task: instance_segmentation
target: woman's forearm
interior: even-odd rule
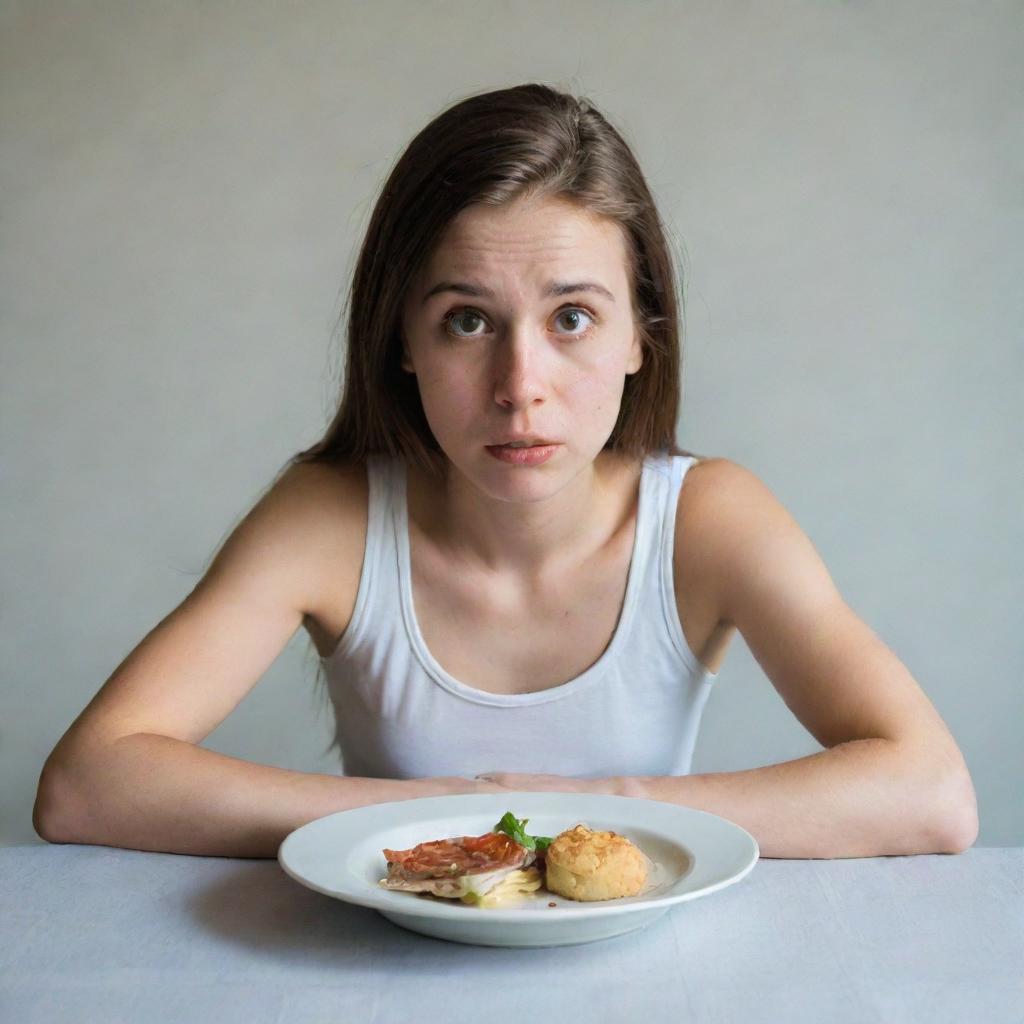
[[[227,756],[174,738],[152,734],[132,734],[105,747],[47,764],[42,776],[33,819],[37,832],[48,841],[114,846],[140,850],[212,856],[274,858],[285,835],[307,822],[337,811],[371,804],[427,796],[475,792],[480,784],[461,778],[398,780],[347,777],[302,772],[263,765]]]
[[[914,757],[891,740],[867,739],[847,742],[803,758],[749,770],[676,777],[627,777],[609,780],[618,794],[670,802],[714,813],[740,824],[758,840],[762,856],[778,858],[837,858],[961,852],[973,844],[977,833],[977,808],[969,773],[944,769],[924,757]]]
[[[585,778],[492,771],[484,776],[507,791],[535,791],[607,794],[662,801],[713,813],[739,824],[756,838],[763,858],[843,858],[962,852],[974,843],[978,829],[977,805],[971,777],[958,751],[947,750],[942,754],[886,739],[868,738],[841,743],[813,755],[749,770],[681,776],[621,776]]]

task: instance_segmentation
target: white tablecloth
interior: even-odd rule
[[[822,861],[761,860],[745,880],[720,892],[675,907],[645,930],[593,944],[539,949],[475,947],[432,939],[402,930],[374,913],[307,890],[285,875],[277,863],[132,852],[99,847],[28,845],[0,849],[0,1020],[20,1024],[53,1021],[62,1024],[191,1022],[404,1024],[413,1021],[597,1024],[601,1022],[776,1022],[814,1024],[1024,1022],[1024,849],[978,848],[961,855]]]

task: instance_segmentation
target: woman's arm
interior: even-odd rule
[[[765,486],[752,473],[726,460],[714,460],[690,469],[680,500],[679,557],[698,560],[689,566],[691,579],[714,595],[722,622],[734,624],[786,704],[826,750],[788,762],[742,771],[675,777],[632,777],[603,780],[572,780],[560,787],[556,777],[497,774],[491,777],[510,788],[579,788],[672,802],[720,814],[752,832],[766,857],[819,858],[962,852],[974,843],[978,829],[976,797],[965,761],[942,719],[904,665],[844,602],[809,539]]]
[[[51,759],[43,773],[33,819],[37,833],[49,842],[103,845],[140,850],[209,856],[274,858],[283,839],[295,829],[316,818],[353,807],[425,796],[485,792],[484,784],[461,778],[395,780],[314,774],[268,766],[227,756],[163,734],[131,733],[64,761]]]
[[[334,811],[384,801],[480,790],[483,784],[461,779],[388,780],[311,774],[251,763],[198,747],[256,683],[309,613],[328,595],[318,592],[323,580],[337,580],[341,564],[354,564],[356,586],[365,534],[365,480],[352,475],[339,496],[338,478],[322,467],[302,466],[290,469],[235,530],[193,592],[132,651],[58,743],[42,770],[33,819],[37,831],[45,840],[206,855],[273,857],[286,834],[301,824]]]

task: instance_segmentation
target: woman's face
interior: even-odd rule
[[[504,207],[475,206],[462,211],[449,226],[418,279],[411,286],[403,308],[404,370],[415,374],[427,421],[451,464],[495,499],[537,501],[551,495],[596,459],[617,421],[626,376],[640,369],[643,354],[634,322],[627,272],[625,239],[617,223],[595,217],[562,199],[518,200]],[[542,462],[514,462],[494,449],[512,438],[554,442],[550,455]]]

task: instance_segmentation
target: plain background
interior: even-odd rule
[[[980,797],[981,845],[1024,844],[1024,811],[1021,470],[1024,183],[1024,8],[1018,3],[477,2],[267,3],[44,2],[0,3],[2,436],[0,842],[33,841],[30,813],[40,766],[55,742],[129,650],[193,588],[212,553],[292,453],[318,439],[334,408],[341,360],[337,322],[357,247],[385,176],[410,138],[442,109],[472,93],[537,80],[590,97],[632,144],[657,198],[687,281],[683,447],[744,463],[771,487],[809,534],[849,603],[902,658],[945,718],[964,751]],[[230,755],[303,770],[339,771],[325,752],[333,732],[308,641],[298,633],[260,683],[204,744]],[[738,640],[708,704],[693,771],[728,771],[794,758],[818,749]]]

